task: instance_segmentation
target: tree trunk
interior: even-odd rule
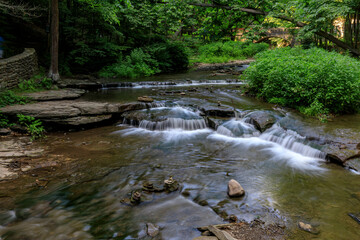
[[[51,23],[51,63],[49,72],[48,76],[53,80],[53,82],[60,80],[60,77],[58,67],[58,59],[59,39],[59,13],[58,0],[52,0],[51,9],[51,16],[52,14]]]

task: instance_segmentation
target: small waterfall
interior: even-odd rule
[[[169,118],[164,121],[156,122],[154,122],[146,120],[142,120],[139,125],[139,127],[145,129],[153,131],[162,131],[174,129],[181,129],[185,130],[190,131],[201,129],[205,129],[207,126],[204,119],[189,119],[173,118]]]
[[[275,125],[273,127],[266,132],[261,135],[260,138],[269,141],[274,142],[294,152],[299,153],[305,156],[322,159],[325,159],[326,154],[308,145],[306,145],[306,138],[291,130],[285,130],[279,126]]]
[[[229,121],[228,121],[221,125],[217,128],[217,133],[227,136],[234,137],[249,137],[258,136],[259,132],[253,126],[249,124],[244,122],[243,120],[233,119]]]

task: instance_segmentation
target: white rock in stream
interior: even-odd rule
[[[228,184],[228,195],[231,197],[240,197],[244,195],[245,193],[245,191],[240,184],[236,180],[232,179],[231,179]]]
[[[159,228],[158,226],[151,223],[148,223],[146,224],[147,228],[147,234],[152,237],[154,237],[158,235],[160,231],[159,232]]]

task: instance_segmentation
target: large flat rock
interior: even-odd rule
[[[107,121],[120,114],[129,111],[145,109],[158,106],[154,103],[139,103],[141,102],[123,104],[113,103],[108,103],[85,101],[70,101],[67,100],[63,101],[50,101],[34,103],[33,104],[17,105],[8,106],[0,109],[1,113],[14,118],[17,114],[21,114],[34,117],[41,120],[45,123],[52,125],[61,125],[80,126]]]
[[[79,89],[64,89],[60,90],[53,90],[45,91],[30,93],[25,93],[21,95],[24,96],[34,101],[48,101],[63,100],[67,100],[76,99],[83,95],[85,92],[85,90]]]

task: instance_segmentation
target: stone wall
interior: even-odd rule
[[[20,80],[29,79],[38,72],[38,62],[36,53],[35,49],[30,48],[26,48],[23,53],[16,55],[12,57],[0,60],[0,90],[8,89],[16,87],[20,81]]]

